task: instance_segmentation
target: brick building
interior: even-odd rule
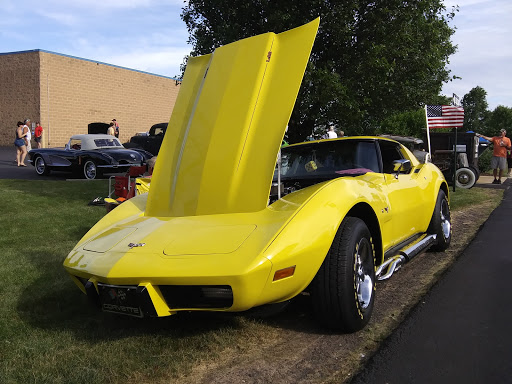
[[[44,129],[43,146],[48,147],[64,146],[72,134],[88,133],[88,124],[96,122],[109,123],[114,117],[120,125],[120,142],[125,142],[137,132],[147,131],[155,123],[168,122],[180,87],[175,79],[103,63],[41,50],[34,50],[10,53],[0,53],[0,146],[12,146],[15,136],[16,122],[29,118],[34,123],[39,120]]]

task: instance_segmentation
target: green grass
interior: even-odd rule
[[[242,317],[217,314],[183,314],[166,318],[141,320],[104,314],[92,307],[64,271],[62,263],[67,254],[92,225],[106,213],[104,207],[87,206],[88,202],[98,196],[106,196],[108,189],[107,181],[84,182],[0,180],[2,214],[0,218],[0,277],[0,383],[89,383],[165,382],[187,372],[197,361],[216,358],[223,349],[233,347],[244,349],[245,345],[258,344],[260,336],[272,332],[267,325]]]
[[[476,188],[466,189],[456,188],[454,193],[452,187],[450,187],[450,206],[452,210],[459,210],[472,205],[476,205],[488,201],[491,199],[495,200],[497,199],[501,199],[503,195],[503,189],[498,189]]]

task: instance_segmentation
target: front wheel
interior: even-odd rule
[[[427,233],[436,235],[436,244],[431,247],[430,250],[435,251],[444,251],[449,247],[452,235],[451,216],[448,200],[444,191],[440,189],[433,214]]]
[[[329,251],[311,286],[311,295],[315,314],[319,321],[328,328],[340,330],[346,332],[354,332],[363,328],[369,321],[373,310],[375,293],[375,257],[371,234],[366,225],[361,219],[353,217],[346,217],[339,228]]]
[[[46,175],[50,174],[50,170],[44,159],[40,156],[38,156],[34,162],[36,173],[41,176]]]
[[[96,164],[91,160],[87,160],[84,164],[83,168],[84,176],[86,179],[91,180],[95,179],[98,175],[98,170]]]

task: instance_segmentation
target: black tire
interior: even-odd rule
[[[456,187],[465,189],[469,189],[473,187],[475,185],[476,181],[476,175],[471,168],[468,168],[465,167],[457,169],[455,183],[456,181]]]
[[[99,176],[99,172],[97,168],[97,166],[93,160],[87,160],[84,162],[83,169],[83,174],[86,179],[91,180],[95,179]]]
[[[452,235],[451,216],[449,204],[445,192],[440,189],[437,199],[432,218],[427,231],[428,233],[437,235],[436,244],[431,247],[430,250],[438,252],[446,250],[449,246],[451,241]]]
[[[311,285],[311,294],[314,312],[318,320],[326,327],[347,332],[354,332],[363,328],[369,321],[373,310],[375,294],[375,253],[370,232],[367,226],[361,219],[353,217],[346,217],[339,228],[329,251],[323,263]]]
[[[46,163],[42,156],[38,156],[34,161],[34,165],[36,173],[41,176],[45,176],[49,174],[50,173],[50,169]]]
[[[476,178],[475,182],[478,181],[478,180],[480,176],[480,172],[477,168],[473,166],[469,166],[469,167],[473,172],[474,173]]]

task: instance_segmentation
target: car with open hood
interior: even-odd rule
[[[258,307],[285,303],[303,292],[309,292],[319,321],[328,327],[349,332],[361,329],[370,319],[374,303],[377,279],[387,279],[408,260],[428,248],[443,250],[450,244],[451,231],[447,184],[438,168],[430,163],[420,163],[407,148],[390,139],[366,136],[314,141],[280,148],[320,21],[316,20],[304,26],[279,34],[267,33],[217,48],[214,54],[190,58],[181,87],[156,164],[149,192],[126,201],[99,221],[74,247],[64,261],[64,267],[78,287],[104,311],[136,316],[170,316],[182,311],[215,311],[238,312]]]
[[[52,170],[56,171],[73,172],[87,179],[94,179],[104,173],[121,172],[125,172],[132,166],[141,166],[145,164],[148,159],[152,157],[151,153],[141,149],[125,149],[118,139],[111,135],[97,134],[79,134],[72,136],[64,148],[40,148],[29,151],[29,160],[38,175],[48,175]]]

